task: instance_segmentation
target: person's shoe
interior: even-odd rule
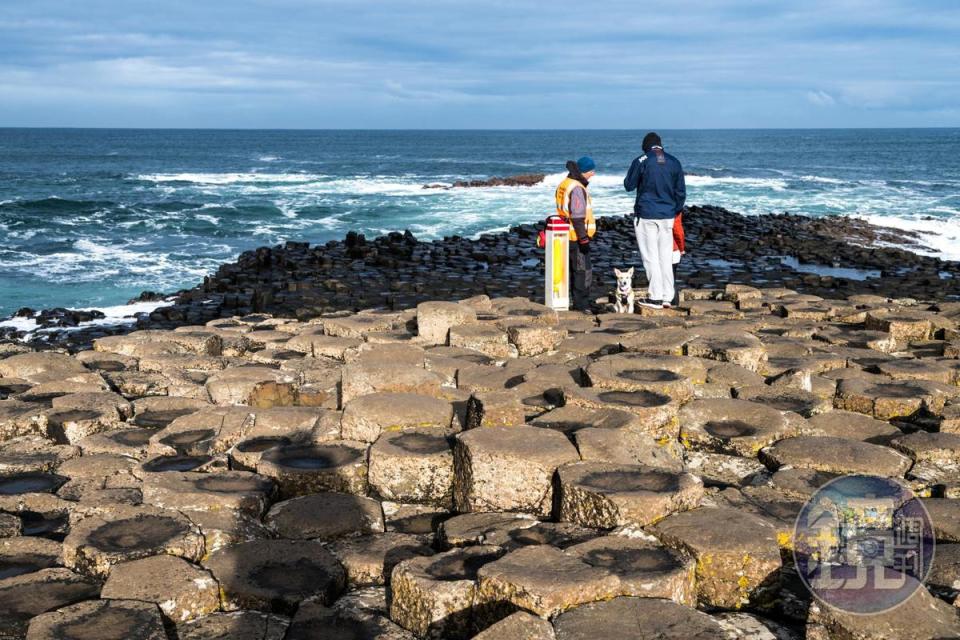
[[[663,308],[663,302],[661,301],[647,299],[643,299],[639,304],[644,307],[654,309],[659,309]]]
[[[665,302],[662,304],[662,308],[665,309],[670,309],[672,308],[672,304],[669,302]]]

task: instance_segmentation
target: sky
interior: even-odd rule
[[[291,128],[613,128],[902,127],[960,126],[960,3],[955,0],[618,0],[585,2],[513,0],[339,0],[0,0],[0,126]]]

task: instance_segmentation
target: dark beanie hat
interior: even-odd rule
[[[660,137],[657,133],[653,132],[648,132],[645,136],[642,143],[642,149],[644,153],[648,153],[654,146],[662,146],[662,142]]]
[[[596,165],[594,160],[588,156],[583,156],[577,160],[577,166],[581,173],[586,173],[592,171],[596,169]]]

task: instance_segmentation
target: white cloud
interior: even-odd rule
[[[826,107],[835,105],[836,101],[830,94],[822,90],[816,90],[806,92],[806,97],[809,102],[817,106]]]

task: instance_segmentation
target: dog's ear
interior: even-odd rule
[[[620,270],[615,268],[614,270],[615,274],[615,276],[619,278],[620,276],[621,278],[622,274]]]
[[[631,267],[627,272],[627,276],[630,277],[632,277],[634,273],[634,267]]]

